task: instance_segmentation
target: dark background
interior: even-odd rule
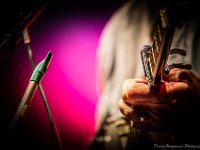
[[[17,30],[18,28],[23,29],[20,27],[24,27],[23,21],[24,22],[28,23],[32,18],[32,16],[35,17],[36,13],[33,12],[36,12],[46,4],[47,7],[41,12],[40,17],[41,19],[41,16],[48,20],[54,17],[58,14],[62,16],[68,14],[68,15],[81,14],[82,12],[90,14],[97,14],[97,15],[101,14],[108,18],[113,12],[115,10],[122,4],[126,1],[120,0],[115,0],[103,1],[81,0],[75,0],[77,1],[71,0],[64,1],[60,0],[32,0],[28,1],[20,0],[16,2],[17,1],[5,0],[7,1],[2,1],[0,7],[0,16],[1,22],[0,37],[1,43],[8,36],[11,34],[16,37],[16,31],[20,32],[22,30]],[[24,17],[27,17],[27,21],[26,22]],[[38,17],[35,18],[38,20]],[[32,14],[34,15],[29,15]]]
[[[55,139],[48,121],[48,117],[43,119],[46,120],[46,124],[42,124],[33,113],[34,113],[33,109],[29,109],[33,117],[29,115],[18,122],[15,130],[10,138],[8,143],[6,145],[4,140],[7,132],[8,127],[18,107],[21,98],[27,86],[27,82],[32,72],[26,52],[19,51],[23,44],[21,37],[22,30],[33,18],[35,14],[26,20],[25,19],[30,13],[46,3],[46,1],[42,0],[14,1],[8,0],[0,2],[0,23],[1,21],[0,31],[0,91],[1,137],[2,143],[5,144],[3,148],[1,143],[1,149],[22,149],[30,150],[35,149],[40,150],[48,150],[59,149],[59,148]],[[48,30],[48,23],[52,25],[58,16],[59,20],[61,17],[85,14],[86,15],[101,16],[105,22],[109,19],[111,15],[124,1],[120,0],[95,1],[89,0],[69,0],[65,1],[53,0],[48,2],[48,4],[44,11],[28,26],[32,37],[34,48],[34,42],[38,42],[37,40],[41,34],[37,32],[39,28]],[[85,145],[84,139],[88,138],[83,135],[74,134],[73,136],[64,130],[60,129],[61,142],[63,146],[64,150],[76,150],[82,149]],[[62,120],[57,119],[58,127],[62,124]],[[35,55],[35,58],[39,60],[39,56]],[[49,30],[49,35],[51,35],[51,30]],[[39,95],[37,91],[35,95]],[[44,113],[46,111],[42,108]],[[43,25],[45,21],[45,27]],[[52,86],[52,92],[54,90]]]

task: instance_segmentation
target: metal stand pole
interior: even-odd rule
[[[38,86],[38,85],[46,70],[52,57],[52,53],[50,51],[45,58],[36,66],[31,77],[29,81],[29,83],[23,96],[19,106],[16,113],[15,114],[10,126],[9,130],[8,131],[7,140],[15,128],[19,120],[20,119],[24,116],[27,111],[30,104],[33,96]]]
[[[38,84],[39,90],[41,95],[47,111],[51,127],[55,136],[55,138],[61,150],[63,150],[63,149],[60,138],[59,134],[54,118],[49,105],[44,91],[42,86],[40,83]],[[28,29],[24,29],[23,32],[23,37],[25,46],[26,45],[28,53],[28,55],[33,71],[35,67],[34,59],[33,61],[33,59],[32,50],[30,46],[30,39],[28,31]]]

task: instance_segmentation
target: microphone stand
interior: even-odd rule
[[[46,110],[48,114],[49,119],[52,130],[54,134],[56,140],[59,146],[60,150],[64,150],[63,149],[60,138],[58,130],[56,124],[55,120],[52,113],[46,97],[45,93],[41,84],[39,82],[38,85],[39,91],[42,97],[43,101],[45,105]],[[22,33],[23,37],[24,43],[26,46],[28,54],[29,60],[31,64],[33,71],[35,68],[35,64],[33,59],[32,50],[30,46],[30,37],[28,31],[28,30],[29,29],[25,28]]]
[[[52,57],[52,53],[50,52],[48,52],[47,56],[36,66],[29,81],[29,83],[23,96],[19,106],[10,125],[9,128],[7,136],[8,139],[9,137],[15,128],[20,118],[24,117],[24,116],[27,111],[28,108],[31,102],[33,96],[38,86],[38,85],[46,70]]]
[[[29,14],[25,16],[24,20],[23,20],[14,28],[2,38],[2,41],[0,41],[0,61],[5,57],[7,53],[17,45],[21,39],[21,34],[25,28],[28,28],[40,15],[46,8],[48,5],[50,0],[45,1],[47,2],[43,2],[36,7],[28,13]]]
[[[44,11],[47,6],[49,2],[48,1],[41,5],[40,5],[29,13],[25,18],[15,29],[11,31],[11,33],[6,35],[4,39],[0,44],[0,50],[1,48],[0,55],[0,60],[5,56],[9,49],[13,47],[19,42],[21,34],[23,33],[24,42],[27,48],[28,52],[28,56],[31,63],[32,68],[34,71],[30,80],[30,82],[26,90],[21,102],[15,115],[12,121],[9,129],[8,132],[7,139],[14,129],[19,119],[23,117],[37,88],[39,88],[40,93],[44,102],[46,110],[47,110],[51,126],[57,142],[61,150],[63,150],[61,142],[55,122],[49,106],[47,100],[45,93],[42,86],[39,82],[45,71],[52,56],[52,52],[49,52],[45,59],[39,64],[35,67],[35,64],[32,57],[32,51],[30,45],[30,39],[28,35],[28,31],[27,29],[38,16]],[[36,77],[36,79],[32,78]]]

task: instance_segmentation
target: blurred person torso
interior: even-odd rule
[[[97,57],[99,81],[99,89],[100,97],[96,109],[96,133],[103,133],[105,139],[99,139],[100,142],[104,142],[108,145],[103,148],[108,149],[125,149],[123,143],[128,143],[126,138],[120,147],[118,143],[120,140],[118,139],[119,133],[118,126],[128,125],[127,120],[119,121],[123,117],[117,106],[118,101],[121,97],[122,84],[125,79],[132,78],[144,78],[144,73],[140,53],[140,51],[143,45],[152,45],[153,37],[157,21],[159,17],[159,10],[166,5],[173,5],[173,1],[168,0],[129,0],[111,17],[104,29],[101,36],[97,53]],[[192,70],[199,74],[200,72],[200,51],[200,33],[198,9],[195,0],[191,1],[191,4],[184,0],[184,4],[190,5],[181,13],[181,6],[177,9],[177,13],[180,13],[182,17],[181,20],[182,25],[178,28],[176,28],[172,43],[171,48],[178,48],[186,50],[187,54],[181,61],[192,64]],[[151,138],[152,143],[162,143],[164,142],[171,143],[175,140],[173,136],[167,134],[148,133],[148,139]],[[173,57],[168,60],[172,64],[175,60],[180,60],[178,55]],[[128,134],[129,130],[125,131],[124,135]],[[135,141],[140,141],[141,140],[135,137]],[[108,126],[105,126],[107,121]],[[106,137],[110,135],[110,138]],[[139,134],[140,132],[135,133]]]

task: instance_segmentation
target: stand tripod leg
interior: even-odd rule
[[[60,150],[64,150],[63,149],[60,138],[58,130],[56,126],[56,122],[55,121],[49,105],[44,91],[42,86],[39,82],[38,87],[39,85],[39,91],[42,97],[46,110],[48,114],[49,119],[52,130],[54,134],[56,140],[59,146]],[[29,34],[27,29],[24,29],[23,34],[24,44],[26,45],[29,59],[30,62],[33,70],[34,70],[35,66],[34,60],[33,59],[32,50],[30,46],[30,39]]]
[[[38,84],[34,81],[30,81],[28,86],[25,92],[20,104],[14,117],[9,128],[7,138],[8,139],[10,135],[11,135],[14,130],[16,125],[20,118],[22,118],[25,114],[30,104],[32,98],[38,86]]]

